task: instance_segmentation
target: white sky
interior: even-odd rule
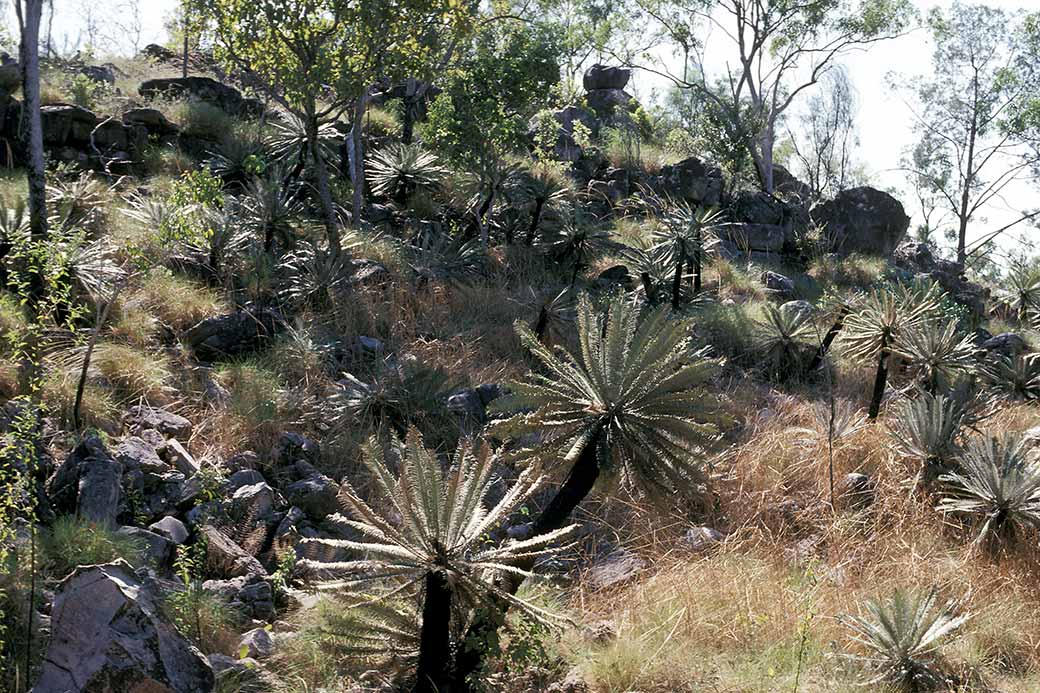
[[[905,175],[897,169],[901,153],[913,140],[911,115],[901,96],[888,87],[887,75],[892,72],[910,75],[927,73],[930,68],[931,51],[926,30],[919,29],[903,37],[876,45],[866,51],[851,54],[843,59],[859,95],[858,133],[861,147],[858,154],[872,173],[876,187],[904,189]],[[55,8],[54,32],[58,45],[62,36],[68,36],[70,44],[83,34],[85,19],[84,8],[92,8],[102,32],[108,34],[125,46],[128,42],[126,32],[118,27],[129,15],[125,4],[117,0],[53,0]],[[976,237],[1016,217],[1020,209],[1040,207],[1040,192],[1035,186],[1023,184],[1010,189],[1007,198],[1011,205],[994,205],[986,210],[986,219],[976,227],[971,235]],[[176,4],[178,0],[139,0],[141,19],[140,46],[166,40],[162,20]],[[661,84],[642,73],[636,73],[631,86],[637,94],[647,94]],[[1010,10],[1025,9],[1037,0],[978,0],[989,5]],[[933,6],[948,6],[952,0],[913,0],[922,14]],[[900,194],[909,214],[916,217],[909,194]],[[1040,238],[1040,231],[1022,225],[1015,235],[1026,233]]]

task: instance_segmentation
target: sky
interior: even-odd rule
[[[842,60],[858,93],[857,131],[860,142],[858,155],[872,175],[872,182],[876,187],[904,190],[905,174],[897,169],[902,152],[914,141],[911,114],[901,95],[889,88],[888,75],[895,72],[903,75],[926,74],[930,69],[931,49],[926,30],[918,29],[898,38],[846,56]],[[87,14],[92,11],[99,29],[121,43],[125,52],[129,52],[127,32],[123,26],[130,15],[127,0],[112,0],[102,3],[91,0],[53,0],[55,8],[54,33],[56,37],[67,37],[72,44],[82,36]],[[970,231],[969,236],[976,237],[1017,217],[1020,210],[1040,207],[1040,189],[1030,184],[1020,184],[1010,188],[1007,198],[1011,205],[991,205],[985,212],[985,222]],[[166,40],[163,19],[176,5],[178,0],[139,0],[141,27],[139,46]],[[655,80],[645,73],[634,74],[631,86],[637,97],[646,95],[662,87],[660,80]],[[1025,9],[1038,0],[979,0],[985,4],[1009,10]],[[949,6],[953,0],[913,0],[922,15],[931,8]],[[910,196],[903,192],[901,198],[915,225],[919,219],[919,211],[912,208]],[[1040,236],[1040,230],[1021,225],[1017,234],[1003,242],[1005,247],[1023,233]]]

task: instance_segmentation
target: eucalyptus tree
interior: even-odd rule
[[[818,84],[842,56],[901,34],[914,13],[910,0],[853,3],[843,0],[770,1],[752,0],[634,0],[650,19],[650,27],[640,28],[643,35],[654,32],[661,46],[672,48],[673,57],[681,55],[682,61],[669,60],[668,51],[654,50],[615,52],[623,61],[664,78],[681,90],[694,92],[724,120],[730,137],[737,138],[753,160],[763,191],[774,192],[774,151],[783,119],[800,96]],[[724,55],[708,41],[714,36],[726,44],[724,66],[720,72],[710,69],[705,54]],[[650,44],[649,38],[640,38],[644,45]]]
[[[954,221],[957,259],[962,265],[991,239],[1038,215],[1036,211],[1022,211],[1015,220],[996,228],[982,228],[980,238],[968,246],[968,228],[983,224],[982,216],[990,203],[1001,203],[1010,186],[1032,179],[1040,162],[1040,152],[1035,147],[1040,99],[1040,54],[1030,28],[1035,28],[1036,19],[986,5],[955,2],[947,8],[932,8],[926,20],[934,44],[931,75],[915,75],[903,88],[914,97],[911,104],[917,136],[921,139],[908,166],[911,178],[927,192],[933,194],[946,215]]]
[[[536,493],[542,480],[533,468],[524,472],[493,504],[487,502],[500,481],[493,471],[497,460],[484,445],[475,449],[460,445],[451,461],[451,470],[445,475],[435,454],[426,448],[414,427],[394,450],[383,451],[372,441],[362,457],[371,477],[372,494],[367,497],[345,480],[340,496],[351,519],[335,515],[332,521],[344,524],[361,536],[358,540],[306,539],[303,544],[357,552],[361,557],[343,562],[300,561],[300,566],[321,578],[325,589],[349,591],[356,586],[377,583],[387,586],[391,595],[413,595],[422,602],[414,691],[418,693],[443,693],[452,689],[452,621],[466,618],[467,611],[498,599],[542,622],[550,616],[546,611],[498,586],[492,577],[503,572],[524,579],[532,574],[516,564],[554,553],[557,541],[571,532],[576,526],[564,526],[520,540],[508,539],[497,544],[487,537]]]
[[[320,127],[352,109],[350,176],[354,186],[353,211],[355,221],[361,218],[365,183],[361,131],[363,117],[377,80],[398,75],[423,62],[455,31],[460,30],[469,14],[467,6],[447,0],[409,0],[403,3],[386,0],[205,0],[215,22],[216,54],[227,64],[248,74],[253,82],[274,101],[303,122],[323,218],[331,247],[338,252],[340,241],[327,164],[319,140]]]

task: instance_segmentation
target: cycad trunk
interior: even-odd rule
[[[844,320],[849,313],[848,307],[844,306],[840,309],[839,314],[835,321],[829,329],[817,350],[809,367],[809,372],[815,371],[826,356],[834,340],[843,328]]]
[[[653,304],[656,297],[656,290],[652,280],[648,272],[644,271],[640,275],[640,279],[643,286],[648,304]]]
[[[681,289],[682,271],[686,261],[686,257],[685,252],[680,252],[676,262],[675,271],[673,279],[672,292],[672,306],[673,310],[678,308],[680,304]]]
[[[425,597],[420,635],[420,646],[415,693],[447,693],[450,689],[450,625],[452,601],[452,593],[447,576],[443,571],[430,571],[425,577]]]
[[[538,198],[535,202],[530,225],[528,231],[526,241],[527,246],[532,247],[536,236],[545,201],[544,199]]]
[[[546,305],[541,308],[535,325],[534,332],[539,342],[544,344],[548,325],[548,311]]]
[[[599,433],[596,433],[583,450],[572,467],[564,483],[533,524],[530,536],[536,536],[560,529],[568,523],[574,511],[593,489],[600,473],[598,461]],[[457,655],[455,681],[463,693],[475,690],[470,680],[481,667],[486,653],[482,644],[493,640],[504,619],[508,604],[500,600],[497,608],[480,613],[468,629],[464,641],[472,646],[462,648]],[[511,575],[502,578],[501,588],[510,594],[516,594],[523,581],[522,577]],[[528,559],[516,566],[523,570],[531,570],[534,561]]]
[[[341,249],[339,234],[331,192],[329,186],[327,166],[321,151],[319,136],[319,128],[316,116],[308,112],[306,119],[306,133],[312,162],[314,166],[315,180],[330,249],[338,255]]]
[[[879,352],[877,367],[871,400],[868,412],[868,419],[874,420],[879,416],[881,402],[886,388],[887,380],[887,364],[889,355],[888,342],[888,338],[883,338],[881,348]]]

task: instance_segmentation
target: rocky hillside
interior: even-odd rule
[[[594,65],[571,105],[530,112],[522,148],[503,161],[489,189],[436,145],[437,89],[431,89],[416,116],[414,143],[403,144],[402,84],[385,84],[364,115],[366,207],[352,212],[347,116],[322,127],[320,147],[330,171],[340,252],[328,236],[303,124],[201,55],[182,79],[176,57],[154,46],[124,65],[51,64],[44,70],[43,143],[47,154],[52,240],[45,265],[49,304],[34,317],[25,308],[30,260],[17,70],[0,70],[0,240],[3,431],[2,667],[5,690],[138,692],[459,690],[585,692],[882,690],[1032,691],[1040,688],[1037,539],[1040,495],[1036,273],[1015,274],[995,288],[908,234],[910,220],[899,199],[868,186],[821,198],[779,164],[770,194],[724,172],[709,153],[632,151],[615,134],[638,113],[627,68]]]

